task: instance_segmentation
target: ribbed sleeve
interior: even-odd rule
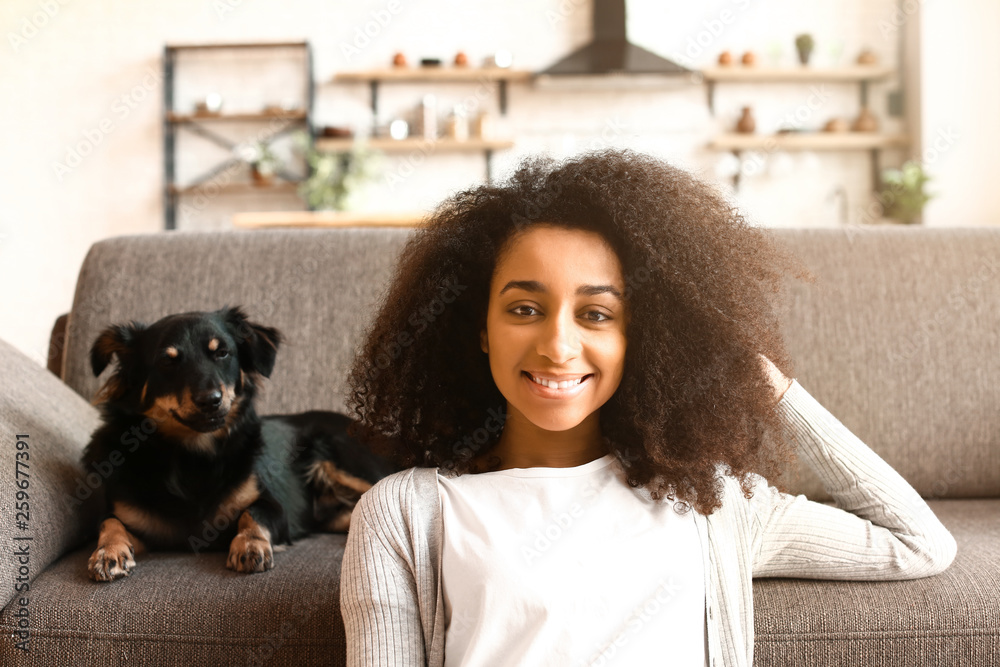
[[[424,665],[426,661],[423,628],[418,601],[414,554],[409,529],[400,510],[409,503],[409,488],[410,471],[402,471],[381,480],[363,495],[353,511],[342,564],[340,591],[341,609],[345,626],[348,667],[401,665],[405,666]]]
[[[916,491],[892,468],[820,404],[795,380],[778,404],[802,457],[819,476],[836,506],[810,501],[805,497],[781,493],[761,479],[750,502],[752,523],[753,575],[850,580],[880,580],[913,579],[937,574],[949,566],[956,554],[956,541]]]

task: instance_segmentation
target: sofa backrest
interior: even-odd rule
[[[817,277],[816,284],[790,283],[783,311],[784,329],[801,384],[926,497],[1000,497],[1000,273],[1000,229],[878,228],[839,230],[780,229],[774,234],[804,260]],[[396,259],[413,230],[405,228],[342,228],[330,229],[176,232],[111,238],[93,245],[84,262],[67,328],[62,378],[88,401],[106,377],[94,378],[89,367],[89,348],[97,334],[109,324],[136,320],[150,323],[169,313],[243,305],[253,320],[278,328],[288,337],[258,405],[262,414],[319,409],[345,410],[347,373],[355,348],[394,269]],[[789,489],[819,500],[826,497],[811,474],[803,474]]]

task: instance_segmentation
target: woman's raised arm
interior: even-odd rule
[[[761,478],[750,502],[754,556],[753,575],[832,579],[890,580],[919,578],[939,573],[950,565],[956,553],[956,542],[919,494],[890,466],[822,406],[794,379],[781,395],[777,405],[798,445],[799,455],[812,467],[835,502],[835,507],[780,492]]]

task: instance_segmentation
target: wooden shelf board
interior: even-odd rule
[[[891,135],[875,133],[853,132],[805,132],[764,135],[728,133],[719,135],[710,142],[709,148],[734,151],[741,150],[862,150],[896,148],[903,148],[909,145],[909,138],[904,135]]]
[[[212,121],[253,121],[277,119],[282,120],[304,120],[307,115],[305,111],[291,111],[279,113],[257,113],[249,112],[212,115],[184,114],[173,112],[167,112],[167,120],[174,123],[182,123]]]
[[[293,42],[270,42],[250,43],[246,42],[232,43],[190,44],[169,44],[165,45],[166,49],[174,51],[179,50],[202,50],[225,49],[247,49],[270,48],[307,47],[308,42],[303,41]]]
[[[817,81],[834,82],[856,82],[886,78],[896,72],[893,68],[875,65],[858,65],[830,68],[815,68],[807,66],[778,68],[774,67],[746,66],[736,64],[729,66],[710,67],[700,71],[706,81],[753,82],[813,82]]]
[[[500,80],[513,81],[529,81],[535,73],[525,70],[512,70],[504,68],[439,66],[431,67],[410,66],[395,68],[383,68],[367,70],[338,72],[333,81],[354,81],[361,82],[375,80],[379,81],[446,82],[472,82],[482,80],[496,81]]]
[[[213,184],[210,180],[209,182],[191,186],[168,186],[172,194],[182,194],[213,189],[229,192],[266,192],[281,191],[296,192],[299,184],[283,181],[279,181],[269,185],[257,185],[251,182],[231,182],[223,184]]]
[[[343,138],[318,138],[315,143],[317,150],[326,151],[343,151],[350,150],[356,142],[361,143],[372,149],[382,150],[388,152],[418,149],[427,149],[437,151],[468,151],[473,152],[487,150],[500,150],[514,147],[514,142],[507,140],[492,140],[472,138],[465,140],[459,140],[444,138],[433,140],[427,140],[420,138],[410,138],[397,140],[389,138],[369,138],[365,139]]]
[[[250,229],[284,227],[340,227],[363,226],[414,227],[423,223],[427,215],[419,212],[391,212],[292,211],[288,212],[247,212],[234,214],[232,219],[234,227]]]

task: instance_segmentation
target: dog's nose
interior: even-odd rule
[[[199,409],[203,411],[210,411],[218,409],[222,401],[222,392],[217,388],[192,396],[192,400]]]

